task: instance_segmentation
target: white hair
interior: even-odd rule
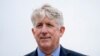
[[[46,16],[50,19],[56,19],[58,24],[61,26],[62,24],[63,26],[63,16],[61,12],[55,8],[50,6],[50,5],[47,4],[43,6],[40,8],[36,9],[33,11],[31,20],[34,26],[36,23],[36,19],[39,18],[37,19],[42,19]]]

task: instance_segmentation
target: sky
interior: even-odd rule
[[[31,31],[32,27],[33,27],[30,19],[33,10],[40,7],[45,4],[49,4],[54,7],[62,11],[64,19],[64,26],[66,27],[65,32],[60,41],[61,45],[68,49],[73,50],[77,52],[78,52],[91,56],[99,56],[100,54],[100,22],[100,0],[0,0],[0,56],[23,56],[28,53],[31,52],[36,49],[37,45],[37,44]]]

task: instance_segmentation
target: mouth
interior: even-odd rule
[[[52,37],[40,37],[40,39],[50,39]]]

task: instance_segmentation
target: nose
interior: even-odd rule
[[[48,30],[46,26],[47,25],[43,25],[42,29],[41,30],[41,34],[44,36],[47,34]]]

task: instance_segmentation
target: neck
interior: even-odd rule
[[[40,48],[43,53],[48,54],[46,55],[52,54],[52,53],[55,49],[59,47],[59,44],[54,46],[48,47],[46,47]]]

